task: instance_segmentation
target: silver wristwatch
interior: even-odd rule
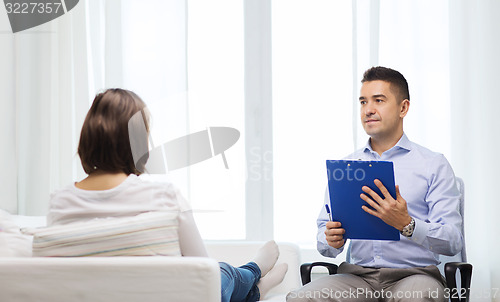
[[[411,222],[403,228],[404,229],[400,231],[401,234],[406,237],[411,237],[414,231],[415,227],[415,221],[412,216],[411,218]]]

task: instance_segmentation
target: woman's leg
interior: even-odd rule
[[[237,302],[241,301],[250,302],[259,301],[261,293],[265,295],[270,289],[280,283],[283,279],[287,269],[287,264],[281,264],[277,269],[273,269],[278,258],[279,254],[279,249],[275,241],[269,241],[261,247],[252,261],[238,268],[236,268],[226,263],[220,263],[221,271],[221,294],[223,302]],[[275,271],[271,275],[270,271]]]
[[[258,290],[257,284],[261,276],[261,271],[255,262],[249,262],[249,263],[240,267],[236,268],[226,263],[219,263],[221,272],[221,298],[222,302],[240,302],[238,301],[251,302],[258,301],[260,297],[259,288]]]

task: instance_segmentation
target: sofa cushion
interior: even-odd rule
[[[0,210],[0,257],[31,257],[31,237],[23,235],[20,231],[19,227],[14,220],[12,215],[6,211]]]
[[[178,225],[177,212],[149,212],[132,217],[120,217],[101,219],[95,219],[90,221],[36,228],[23,229],[24,234],[33,235],[33,256],[61,256],[65,257],[86,256],[150,256],[154,255],[175,256],[181,256],[177,231]]]

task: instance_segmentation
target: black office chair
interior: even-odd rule
[[[462,223],[462,231],[464,241],[462,251],[457,255],[452,257],[440,256],[441,260],[444,264],[444,269],[442,265],[439,266],[442,274],[444,274],[451,302],[468,302],[470,295],[470,287],[472,275],[472,270],[473,266],[467,262],[466,255],[464,223]],[[337,273],[338,266],[334,264],[325,262],[315,262],[313,263],[306,263],[301,265],[300,270],[303,286],[311,281],[311,275],[313,267],[319,266],[328,268],[329,275]],[[464,183],[462,179],[457,177],[456,179],[457,185],[461,194],[459,206],[459,211],[462,217],[462,222],[464,221]],[[457,270],[459,271],[461,276],[460,281],[460,289],[457,284],[456,275]],[[460,261],[447,261],[456,259]],[[348,256],[350,251],[348,247]]]

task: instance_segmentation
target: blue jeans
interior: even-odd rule
[[[236,268],[224,262],[219,263],[221,274],[221,301],[224,302],[252,302],[260,300],[260,293],[257,284],[261,276],[260,269],[255,262],[250,262],[245,265]]]

